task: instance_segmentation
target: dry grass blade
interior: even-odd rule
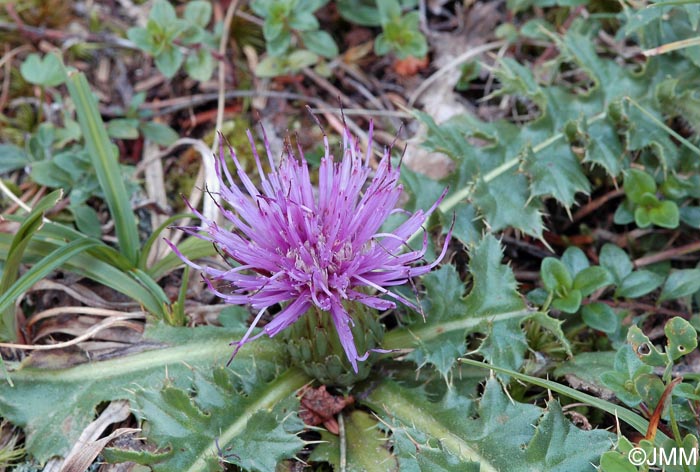
[[[141,431],[139,429],[127,428],[120,428],[104,438],[97,440],[111,424],[122,422],[128,418],[130,414],[129,402],[122,400],[111,402],[98,418],[86,427],[79,438],[76,442],[60,468],[60,472],[82,472],[86,471],[108,443],[113,439],[124,434]]]
[[[111,327],[123,325],[124,321],[135,319],[142,319],[145,315],[141,312],[110,317],[94,326],[83,334],[69,341],[48,345],[23,344],[9,343],[0,343],[0,348],[4,348],[28,350],[51,350],[65,348],[79,343],[93,337],[103,330]]]
[[[78,316],[71,319],[65,319],[65,317],[57,317],[45,321],[32,337],[30,342],[35,345],[40,344],[50,344],[50,343],[39,341],[43,338],[51,338],[56,340],[60,340],[67,335],[72,338],[81,335],[89,330],[98,323],[102,321],[98,318],[90,316]],[[144,328],[144,323],[140,320],[123,321],[115,325],[108,329],[103,330],[92,338],[93,344],[102,344],[103,342],[129,344],[138,343]],[[80,348],[84,349],[85,343],[81,343]]]
[[[503,41],[494,41],[496,42],[487,43],[469,50],[457,57],[423,81],[419,87],[413,92],[408,101],[408,107],[410,108],[414,105],[416,101],[432,84],[446,73],[470,59],[486,52],[502,47],[506,43]]]
[[[216,175],[214,159],[213,153],[219,152],[220,138],[218,134],[215,134],[212,149],[212,153],[202,154],[204,167],[204,181],[213,198],[204,200],[203,215],[207,218],[215,222],[220,222],[220,213],[218,209],[220,202],[218,195],[219,187],[219,180]],[[225,102],[225,79],[226,65],[223,61],[219,64],[218,77],[218,98],[216,124],[216,129],[221,130],[223,125]],[[238,5],[238,0],[233,0],[229,5],[224,19],[223,28],[218,51],[220,57],[226,57],[226,46],[229,38],[232,20]]]
[[[648,57],[653,56],[664,54],[674,51],[695,46],[700,45],[700,37],[693,37],[695,38],[690,38],[672,42],[653,48],[642,51],[643,54]]]
[[[196,208],[202,199],[203,195],[203,184],[208,185],[206,178],[206,171],[201,170],[207,168],[207,159],[214,159],[211,151],[205,143],[201,139],[181,138],[163,151],[154,155],[150,155],[139,164],[136,169],[134,175],[137,176],[146,171],[153,161],[157,160],[159,161],[178,147],[184,145],[191,145],[200,155],[202,159],[203,165],[198,174],[190,196],[188,198],[189,203]],[[171,237],[167,229],[162,232],[163,237],[170,240],[173,244],[177,245],[180,241],[182,237],[182,232],[176,232]],[[190,219],[183,219],[179,224],[185,226],[189,223]],[[149,264],[154,258],[153,254],[157,249],[152,251],[149,255]],[[211,192],[212,188],[208,186],[208,190]],[[205,202],[209,201],[212,199],[206,199]],[[208,215],[205,210],[204,215]],[[157,248],[159,245],[153,245]]]
[[[39,321],[62,314],[77,314],[106,317],[114,317],[125,316],[129,319],[145,319],[146,313],[142,311],[130,312],[126,312],[101,308],[74,306],[64,306],[45,310],[32,316],[31,320],[27,323],[27,327],[30,328]]]
[[[55,281],[45,279],[34,284],[30,291],[41,291],[56,290],[64,292],[68,295],[76,300],[89,306],[104,309],[133,308],[139,305],[132,302],[112,302],[104,299],[84,285],[76,283],[71,284],[71,286],[65,285]],[[32,319],[31,323],[34,323],[36,319],[36,314]],[[44,315],[48,317],[53,315]],[[52,311],[46,310],[50,313]]]
[[[144,146],[143,155],[143,160],[149,162],[144,171],[145,179],[145,188],[150,201],[152,201],[162,208],[167,208],[168,204],[165,186],[163,165],[161,159],[152,159],[151,157],[159,154],[158,150],[158,146],[154,143],[147,141]],[[162,238],[158,240],[153,246],[148,257],[147,265],[150,266],[158,259],[163,256],[168,247],[162,242]],[[154,211],[150,214],[152,227],[157,228],[168,218],[164,215]]]

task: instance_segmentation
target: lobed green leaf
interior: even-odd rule
[[[412,392],[386,380],[374,389],[363,402],[378,412],[395,436],[418,433],[420,444],[427,443],[428,451],[439,446],[451,454],[446,458],[454,467],[446,470],[516,471],[545,470],[595,470],[594,465],[602,453],[610,448],[611,433],[603,431],[582,431],[571,424],[564,416],[557,402],[551,401],[545,410],[532,405],[513,402],[504,393],[495,378],[488,380],[474,417],[464,412],[458,413],[441,411],[439,405],[428,401]],[[414,461],[409,461],[410,470],[423,470],[416,467],[423,448],[414,449]],[[501,373],[521,377],[523,375],[508,369],[498,369]],[[471,364],[489,368],[486,364],[473,361],[467,361]]]
[[[143,342],[129,349],[133,353],[109,360],[89,362],[70,366],[71,356],[66,352],[58,352],[51,361],[51,365],[42,367],[33,365],[45,362],[37,355],[31,356],[19,366],[12,367],[8,375],[13,385],[3,387],[3,393],[0,397],[0,415],[25,430],[27,451],[42,464],[53,456],[65,455],[94,416],[96,406],[101,402],[119,399],[134,401],[157,394],[167,375],[176,380],[176,385],[190,377],[192,368],[225,364],[231,353],[230,340],[242,337],[244,331],[210,327],[190,328],[169,328],[162,325],[149,329]],[[258,342],[245,346],[237,356],[233,368],[242,375],[256,367],[267,372],[275,372],[280,358],[274,341],[263,339]],[[231,420],[242,426],[257,409],[245,409],[241,416]],[[252,404],[269,406],[262,391]],[[302,384],[308,381],[305,377],[291,376]],[[206,430],[203,434],[218,435],[218,430]]]

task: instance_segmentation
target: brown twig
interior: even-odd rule
[[[614,308],[619,308],[644,311],[669,316],[677,316],[687,318],[688,314],[649,304],[638,302],[622,301],[600,300],[594,300],[603,303]],[[588,304],[585,301],[584,304]]]
[[[304,68],[303,71],[304,75],[310,79],[319,86],[325,90],[331,95],[340,99],[343,106],[355,108],[360,108],[360,106],[345,94],[327,80],[319,75],[309,68]]]
[[[653,413],[649,421],[649,425],[645,437],[646,440],[653,441],[655,437],[663,409],[667,399],[676,385],[683,381],[683,377],[677,377],[667,385],[663,392],[659,401],[655,408]],[[680,438],[676,438],[676,440],[680,440]]]
[[[96,335],[101,331],[114,326],[122,326],[131,319],[143,319],[143,314],[139,312],[132,314],[125,314],[122,316],[112,316],[95,325],[83,334],[69,341],[46,345],[26,344],[4,343],[0,343],[0,347],[4,348],[28,350],[53,350],[68,347],[77,344],[91,338]]]
[[[570,223],[566,225],[567,227],[576,222],[579,221],[597,210],[603,205],[609,201],[624,195],[624,190],[618,189],[609,192],[588,202],[588,203],[579,208],[579,210],[575,212]]]
[[[572,10],[570,14],[559,29],[561,34],[567,31],[575,19],[579,17],[582,13],[586,5],[581,5]],[[556,44],[550,44],[547,48],[538,58],[535,62],[535,67],[538,67],[546,61],[554,57],[557,50]]]
[[[4,66],[5,68],[3,78],[2,90],[0,94],[0,112],[4,109],[7,103],[9,97],[11,74],[12,58],[18,54],[26,50],[31,50],[31,47],[27,45],[20,46],[11,50],[9,44],[5,44],[5,52],[0,60],[0,67]]]
[[[700,251],[700,240],[686,245],[673,248],[650,255],[639,258],[633,261],[634,267],[638,268],[674,258],[694,252]]]
[[[205,94],[200,94],[163,100],[158,102],[144,104],[141,108],[151,110],[155,110],[154,115],[159,116],[179,111],[183,109],[192,107],[216,100],[219,96],[218,93],[209,93]],[[326,106],[326,103],[316,97],[307,96],[300,94],[287,92],[247,90],[230,90],[224,94],[226,99],[232,98],[253,97],[261,96],[289,100],[296,100],[314,104],[318,106]]]
[[[13,8],[12,3],[5,4],[9,16],[16,22],[11,23],[0,21],[0,30],[15,32],[19,32],[30,40],[35,41],[42,39],[61,41],[72,39],[79,40],[85,42],[92,42],[107,43],[124,48],[137,50],[138,48],[132,41],[111,35],[90,33],[84,34],[74,33],[70,33],[60,30],[31,26],[24,24]]]

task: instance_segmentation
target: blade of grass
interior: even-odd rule
[[[76,71],[69,71],[67,85],[72,99],[75,104],[77,116],[84,136],[87,149],[89,153],[108,206],[115,225],[115,229],[121,251],[134,266],[138,262],[139,241],[135,217],[131,207],[121,171],[96,103],[84,74]]]
[[[57,244],[61,244],[79,239],[85,238],[84,234],[68,226],[59,223],[51,222],[44,222],[44,224],[34,237],[36,239]],[[103,243],[87,251],[99,259],[120,269],[126,271],[131,270],[134,266],[124,255],[114,248]],[[21,219],[13,215],[8,215],[4,217],[9,220],[21,222]]]
[[[669,6],[679,5],[692,4],[696,4],[700,3],[700,0],[668,0],[664,1],[660,1],[646,6],[647,9],[652,8],[664,7]]]
[[[156,228],[143,245],[138,263],[138,268],[145,270],[149,254],[153,245],[156,242],[163,230],[177,221],[192,216],[190,213],[179,213],[168,218],[159,226]]]
[[[162,306],[161,312],[164,313],[167,311],[167,306],[170,306],[170,301],[162,288],[157,283],[155,279],[145,272],[137,268],[130,271],[130,275],[142,285],[159,300]]]
[[[85,239],[73,241],[63,246],[58,248],[43,258],[21,277],[14,282],[9,288],[0,294],[0,312],[4,312],[8,310],[12,311],[12,306],[16,299],[56,268],[60,267],[67,261],[76,255],[101,243],[97,240],[86,238]]]
[[[41,228],[45,211],[55,206],[62,196],[62,190],[59,189],[41,199],[34,208],[22,221],[10,244],[6,257],[2,258],[5,262],[0,281],[0,294],[6,294],[11,286],[16,282],[20,265],[26,249],[35,233]],[[0,339],[16,341],[16,330],[14,312],[10,305],[0,310],[1,315],[0,322]]]
[[[677,50],[694,46],[700,45],[700,36],[692,38],[676,41],[669,43],[664,44],[660,46],[642,51],[643,54],[648,57],[653,56],[664,54]]]
[[[133,264],[129,261],[117,250],[96,240],[97,244],[90,248],[76,260],[83,264],[82,268],[78,268],[78,263],[67,263],[65,269],[100,282],[133,298],[140,303],[150,312],[160,318],[167,312],[164,306],[169,304],[169,300],[161,287],[157,285],[156,281],[141,271],[137,273]],[[35,233],[33,239],[34,243],[47,243],[46,249],[39,257],[34,257],[31,261],[25,258],[24,262],[38,262],[56,248],[64,245],[69,242],[86,238],[83,234],[70,227],[57,223],[45,222],[41,229]],[[9,214],[6,218],[13,221],[21,221],[21,219]],[[0,261],[4,255],[2,242],[0,241]],[[106,270],[110,276],[99,277],[99,273],[105,274]],[[144,287],[149,293],[145,293]],[[4,235],[0,235],[1,240]]]
[[[164,316],[163,300],[159,300],[153,293],[145,288],[127,272],[104,261],[89,252],[95,250],[100,250],[100,247],[92,247],[85,252],[76,255],[71,259],[65,262],[63,269],[80,276],[85,277],[111,288],[125,295],[139,303],[147,310],[160,318]],[[44,240],[35,236],[25,251],[24,263],[37,263],[60,247],[65,246],[65,242],[60,242],[52,240]],[[9,251],[11,240],[8,235],[0,234],[0,260],[6,258]]]
[[[458,360],[460,363],[478,367],[509,375],[519,380],[551,390],[563,395],[597,408],[617,417],[632,427],[643,435],[646,434],[649,422],[629,409],[612,403],[555,382],[524,374],[504,368],[478,361],[463,358]],[[655,439],[658,445],[669,439],[665,434],[659,431]]]

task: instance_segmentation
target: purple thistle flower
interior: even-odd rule
[[[392,232],[380,232],[380,227],[392,213],[405,211],[395,208],[402,192],[399,180],[400,169],[390,163],[390,150],[386,149],[368,186],[364,187],[372,171],[369,165],[371,145],[362,160],[359,143],[346,128],[343,137],[343,156],[338,162],[330,153],[328,141],[324,134],[325,154],[320,163],[317,192],[312,185],[307,164],[299,147],[300,160],[288,146],[276,170],[266,137],[264,143],[271,171],[265,174],[251,132],[247,132],[261,179],[261,189],[256,188],[244,170],[233,149],[229,148],[240,184],[236,183],[226,166],[222,143],[216,168],[221,185],[221,197],[232,209],[220,208],[223,215],[233,226],[232,230],[221,227],[191,207],[203,223],[201,227],[181,227],[189,234],[214,243],[224,255],[241,264],[228,270],[199,266],[186,258],[171,244],[172,248],[184,262],[206,274],[205,280],[211,291],[228,303],[251,306],[259,312],[247,332],[237,344],[232,357],[237,353],[241,346],[263,335],[274,336],[292,324],[312,307],[329,313],[348,359],[356,373],[358,360],[365,360],[369,353],[358,354],[351,330],[353,319],[344,307],[343,301],[355,301],[379,310],[395,308],[396,304],[384,296],[415,308],[412,302],[386,288],[403,284],[412,278],[429,272],[444,257],[451,234],[450,229],[439,257],[431,264],[412,267],[413,263],[421,261],[427,249],[427,233],[424,233],[422,249],[405,251],[407,240],[420,228],[444,197],[446,193],[426,212],[420,210],[412,214]],[[267,309],[281,303],[283,307],[257,336],[250,335]],[[215,281],[226,281],[232,292],[226,294],[213,286]],[[369,139],[371,144],[372,128],[370,124]]]

